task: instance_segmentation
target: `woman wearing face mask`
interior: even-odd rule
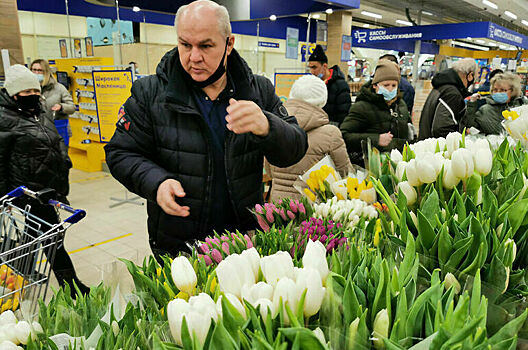
[[[370,140],[373,146],[384,152],[396,148],[401,150],[409,138],[409,130],[408,123],[412,122],[406,105],[398,91],[398,87],[400,76],[399,68],[396,63],[386,60],[380,60],[377,65],[373,79],[362,86],[356,101],[351,107],[348,115],[340,126],[352,163],[360,164],[362,160],[362,141]]]
[[[47,61],[43,59],[38,59],[33,61],[30,67],[31,71],[36,75],[40,83],[42,90],[42,95],[44,98],[44,104],[45,108],[51,111],[54,120],[68,119],[68,115],[75,113],[75,105],[71,96],[67,89],[62,84],[58,83],[51,73],[50,67]],[[69,136],[71,137],[71,127],[68,125]]]
[[[56,199],[66,203],[69,190],[68,174],[71,162],[67,154],[67,150],[53,123],[41,106],[40,100],[41,88],[36,76],[25,67],[21,65],[14,65],[6,71],[4,88],[0,90],[0,197],[19,186],[23,185],[34,191],[39,191],[45,188],[50,188],[56,191]],[[63,246],[57,249],[52,268],[60,284],[76,282],[80,289],[85,292],[89,289],[79,281],[75,273],[72,262]],[[21,198],[17,205],[24,207],[28,203],[31,207],[30,212],[48,223],[53,224],[58,222],[57,212],[54,207],[41,204],[35,200]],[[50,228],[43,228],[44,232]]]
[[[503,118],[502,113],[504,110],[519,106],[528,103],[528,100],[522,96],[521,89],[521,83],[520,79],[517,75],[510,73],[501,73],[494,76],[490,82],[490,96],[485,98],[486,104],[478,108],[478,101],[482,96],[478,94],[472,95],[467,105],[467,110],[464,123],[465,128],[474,127],[484,134],[499,134],[505,131],[502,125]]]

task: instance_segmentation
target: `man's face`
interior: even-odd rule
[[[325,68],[325,64],[320,63],[322,62],[313,61],[309,61],[308,64],[308,68],[310,69],[310,73],[313,75],[321,77],[320,74],[323,74],[324,76]]]
[[[217,18],[214,12],[207,9],[201,9],[199,19],[195,12],[189,11],[185,12],[181,17],[178,24],[178,48],[180,60],[183,67],[186,72],[191,75],[192,79],[198,82],[204,81],[212,75],[216,70],[224,53],[227,38],[222,35],[219,31]],[[230,36],[229,42],[225,59],[224,64],[226,64],[227,57],[233,49],[234,41],[234,36]]]

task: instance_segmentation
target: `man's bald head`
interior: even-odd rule
[[[210,0],[197,0],[187,5],[181,6],[176,13],[175,22],[176,28],[178,32],[178,26],[182,17],[189,17],[198,21],[215,16],[217,20],[219,33],[225,38],[226,38],[231,36],[231,27],[229,13],[225,7]]]

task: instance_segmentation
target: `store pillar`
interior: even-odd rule
[[[337,64],[346,77],[348,73],[348,62],[341,62],[341,57],[342,35],[351,35],[352,19],[352,13],[349,11],[335,11],[334,13],[327,15],[328,31],[328,42],[326,54],[328,58],[329,64],[328,62],[329,67]]]
[[[24,58],[22,48],[21,34],[19,24],[17,4],[16,0],[0,0],[0,12],[3,16],[0,22],[0,48],[9,50],[10,64],[24,64]],[[3,74],[3,65],[0,63],[0,73]]]

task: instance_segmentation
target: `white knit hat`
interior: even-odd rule
[[[315,76],[310,74],[311,75],[305,75],[297,79],[294,83],[291,89],[289,98],[299,99],[321,108],[326,105],[327,99],[328,94],[326,84],[319,78]]]
[[[14,96],[21,91],[29,89],[37,89],[38,91],[42,91],[40,85],[36,75],[32,73],[29,69],[24,66],[19,64],[15,64],[8,69],[5,73],[5,81],[4,86],[10,96]]]

